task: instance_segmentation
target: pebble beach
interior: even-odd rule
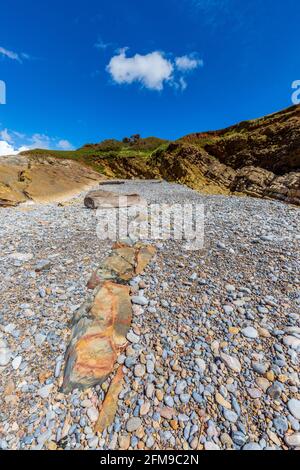
[[[111,250],[112,241],[97,238],[96,228],[98,223],[95,212],[84,207],[82,194],[64,203],[36,204],[0,209],[0,394],[0,449],[98,449],[102,449],[257,450],[300,449],[300,385],[299,368],[300,346],[300,229],[299,208],[279,202],[252,198],[202,195],[178,184],[129,181],[121,185],[105,185],[105,190],[123,193],[138,193],[149,203],[181,204],[191,202],[203,204],[205,209],[204,246],[200,250],[188,251],[181,240],[147,240],[157,248],[157,254],[142,274],[130,281],[133,309],[133,321],[127,337],[128,344],[116,360],[125,373],[124,385],[118,399],[114,423],[102,433],[95,433],[94,428],[111,379],[86,391],[75,390],[67,395],[61,392],[65,353],[70,335],[70,322],[74,313],[88,297],[86,285],[91,274]]]

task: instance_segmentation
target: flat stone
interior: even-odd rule
[[[133,296],[131,299],[132,303],[142,306],[144,306],[148,305],[149,302],[148,299],[142,296]]]
[[[160,408],[159,412],[161,416],[162,417],[168,420],[172,420],[172,418],[174,418],[176,414],[175,409],[171,407],[162,407],[164,408]]]
[[[273,423],[277,431],[282,435],[288,430],[288,421],[286,418],[286,417],[279,416],[273,420]]]
[[[187,404],[190,400],[191,396],[189,394],[185,393],[180,395],[180,400],[183,404]]]
[[[228,332],[229,330],[229,333],[233,335],[237,335],[240,331],[240,328],[236,327],[229,327]]]
[[[300,339],[293,336],[284,336],[283,338],[283,342],[286,346],[291,347],[291,348],[297,350],[299,347],[300,349]]]
[[[300,445],[300,433],[293,433],[295,434],[286,435],[285,438],[285,443],[290,447],[299,447]]]
[[[33,254],[29,253],[23,253],[15,252],[11,254],[10,253],[9,258],[10,258],[14,260],[22,262],[27,262],[29,261],[33,258]]]
[[[146,370],[144,365],[140,364],[139,364],[135,366],[134,371],[134,375],[137,377],[143,377],[145,374]]]
[[[192,396],[196,403],[201,404],[203,402],[203,398],[202,397],[199,393],[195,392],[194,393],[193,391]]]
[[[87,285],[88,289],[94,289],[103,282],[109,280],[116,281],[120,280],[125,281],[132,279],[142,272],[149,263],[156,252],[156,248],[150,245],[140,244],[139,243],[132,246],[119,242],[114,245],[114,249],[110,255],[97,270],[92,275]],[[147,305],[147,303],[137,301],[136,304],[141,305]]]
[[[172,397],[168,395],[164,397],[164,401],[167,406],[169,407],[173,407],[174,403],[174,401]]]
[[[257,330],[254,328],[249,326],[241,330],[242,335],[250,339],[255,339],[259,337]]]
[[[221,352],[220,355],[221,360],[225,363],[227,367],[228,367],[232,370],[239,373],[241,372],[241,365],[239,361],[236,357],[228,355],[228,354]]]
[[[261,388],[264,392],[266,392],[268,388],[269,388],[271,384],[266,378],[262,377],[257,377],[256,379],[256,383],[260,389]]]
[[[263,375],[267,372],[269,365],[265,363],[257,362],[253,362],[252,365],[253,370],[259,374]]]
[[[243,446],[243,450],[248,451],[261,451],[262,449],[258,443],[252,442],[251,442],[247,443],[247,444]]]
[[[223,307],[224,312],[226,315],[230,315],[234,312],[234,308],[232,306],[226,305],[224,306]]]
[[[42,345],[45,341],[47,337],[46,335],[39,333],[37,333],[34,338],[36,346],[38,346],[38,347]]]
[[[132,432],[136,431],[140,428],[142,424],[142,420],[141,419],[137,417],[133,417],[128,420],[126,424],[126,428],[128,432]]]
[[[147,398],[152,398],[155,388],[153,384],[149,383],[151,384],[147,384],[146,389],[146,394]]]
[[[225,399],[221,394],[217,392],[215,396],[215,399],[217,403],[227,409],[231,409],[232,408],[230,403],[226,400]]]
[[[276,384],[273,384],[272,386],[268,388],[267,392],[270,397],[274,400],[278,400],[280,397],[282,393],[282,389]]]
[[[1,367],[5,367],[10,362],[11,356],[11,352],[6,348],[1,348],[0,351],[0,365]]]
[[[288,401],[287,405],[290,412],[293,416],[295,418],[299,420],[300,420],[300,400],[293,398]]]
[[[232,433],[232,439],[235,444],[239,446],[241,446],[245,445],[248,439],[248,437],[243,433],[239,431],[236,431]]]
[[[130,331],[129,331],[126,337],[128,341],[134,344],[136,344],[140,342],[140,336],[135,334],[134,332]]]
[[[140,408],[140,415],[143,416],[147,415],[149,413],[150,409],[150,402],[147,401],[143,403]]]
[[[20,369],[18,368],[20,367],[22,360],[22,356],[17,356],[12,362],[12,366],[14,370]]]
[[[154,362],[150,360],[147,360],[146,367],[148,375],[149,374],[153,374],[154,370]]]
[[[262,391],[256,388],[249,388],[247,389],[248,393],[252,399],[256,399],[261,397],[262,395]]]
[[[94,407],[91,407],[87,409],[87,415],[91,422],[93,423],[97,422],[99,415],[99,414],[98,410]]]
[[[195,362],[197,366],[200,370],[201,374],[203,374],[204,373],[206,368],[206,364],[204,360],[201,358],[197,358],[196,357]]]
[[[40,260],[36,265],[34,269],[35,269],[36,272],[40,272],[44,270],[49,270],[51,266],[51,262],[48,260]]]
[[[177,395],[181,395],[183,393],[187,386],[187,382],[184,380],[180,381],[179,381],[176,386],[175,390],[175,394]]]
[[[238,415],[233,411],[229,410],[225,408],[224,407],[223,412],[224,418],[228,421],[235,424],[238,419]]]
[[[130,445],[130,435],[122,435],[118,437],[119,446],[120,450],[128,450],[128,449]]]
[[[95,429],[96,431],[101,433],[108,427],[113,423],[117,409],[118,403],[118,396],[120,395],[123,385],[124,376],[122,366],[119,367],[115,376],[112,380],[105,398],[101,408]]]

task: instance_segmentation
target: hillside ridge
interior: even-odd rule
[[[259,118],[241,122],[223,129],[189,134],[173,141],[153,137],[143,138],[138,134],[124,138],[122,142],[114,139],[107,139],[101,142],[87,144],[74,151],[61,151],[36,149],[21,153],[32,162],[46,158],[51,158],[75,161],[108,178],[118,178],[127,179],[142,178],[147,179],[162,178],[168,181],[180,183],[204,193],[213,194],[233,194],[280,200],[300,206],[300,106],[298,105]]]

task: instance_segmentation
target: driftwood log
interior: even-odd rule
[[[135,206],[140,205],[145,205],[145,200],[138,194],[120,194],[102,190],[93,191],[88,193],[84,200],[85,207],[92,209],[104,208],[118,208]]]

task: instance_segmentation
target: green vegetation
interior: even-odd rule
[[[137,134],[128,138],[127,137],[120,141],[113,139],[108,139],[96,144],[88,144],[76,150],[71,151],[34,149],[22,153],[33,158],[43,158],[50,157],[74,160],[88,166],[101,173],[105,172],[104,163],[113,159],[126,158],[136,158],[147,159],[156,150],[161,147],[165,147],[168,145],[168,141],[154,137],[142,138]]]

